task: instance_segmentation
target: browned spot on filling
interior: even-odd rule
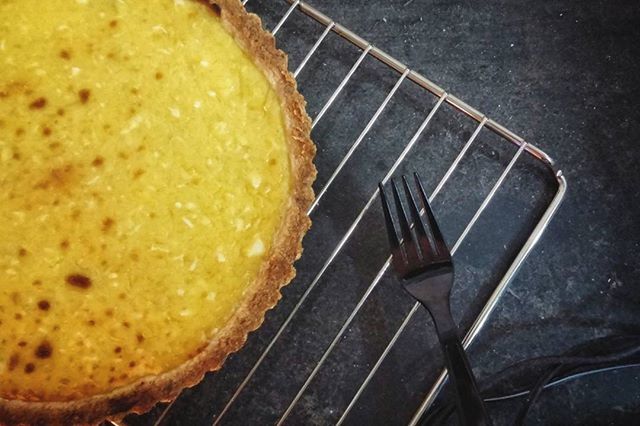
[[[28,363],[25,365],[24,372],[28,374],[29,374],[35,371],[35,365],[32,363]]]
[[[51,357],[53,351],[53,347],[52,346],[49,342],[45,340],[37,347],[34,353],[37,358],[42,359],[46,359]]]
[[[141,333],[138,333],[136,336],[138,343],[142,343],[145,340],[144,337]]]
[[[109,309],[105,310],[105,315],[108,317],[113,317],[113,311],[110,307]]]
[[[18,256],[21,257],[25,257],[28,253],[26,249],[22,248],[20,248],[18,252]]]
[[[136,88],[132,88],[130,91],[132,94],[137,95],[139,94],[139,90]]]
[[[11,371],[16,370],[14,369],[18,366],[20,359],[20,358],[19,354],[15,353],[11,355],[11,356],[8,363],[8,370]]]
[[[12,158],[16,160],[20,160],[21,156],[20,153],[16,152],[15,152],[12,157]]]
[[[57,111],[57,115],[60,116],[64,116],[66,111],[62,108],[59,108]]]
[[[59,244],[61,249],[66,250],[69,248],[70,244],[68,240],[64,240]]]
[[[129,367],[132,368],[134,368],[136,366],[136,362],[134,361],[130,361],[129,363]]]
[[[17,128],[15,132],[16,136],[21,136],[25,134],[25,130],[22,128]]]
[[[81,215],[81,211],[78,209],[76,209],[72,212],[71,217],[74,220],[78,220]]]
[[[145,172],[145,171],[141,169],[137,169],[133,174],[133,179],[137,179],[142,176]]]
[[[160,80],[163,79],[164,76],[162,72],[156,72],[155,77],[156,80]]]
[[[29,106],[29,108],[33,110],[38,109],[42,109],[46,107],[47,103],[47,99],[43,97],[40,97],[32,102]]]
[[[108,217],[104,219],[103,219],[101,228],[103,233],[106,233],[110,231],[115,224],[115,220],[109,217]]]
[[[38,286],[42,285],[42,281],[40,280],[35,280],[31,283],[33,284],[31,285]]]
[[[67,60],[71,59],[71,55],[69,51],[67,50],[61,50],[59,54],[60,57],[66,60]]]
[[[118,156],[119,158],[124,160],[128,159],[128,155],[122,151],[121,150],[118,154]]]
[[[109,26],[112,28],[113,28],[117,27],[118,23],[118,21],[116,20],[112,20],[109,22]]]
[[[23,317],[21,313],[17,313],[14,315],[14,319],[19,320],[21,320]]]
[[[90,320],[87,322],[89,326],[95,326],[96,322],[94,320]]]
[[[65,165],[65,166],[52,169],[49,173],[46,179],[42,180],[37,184],[35,186],[36,189],[47,189],[51,186],[58,188],[64,188],[71,180],[73,173],[73,166],[69,164]]]
[[[114,348],[114,353],[116,353],[117,354],[122,352],[122,348],[119,346],[118,346]]]
[[[52,133],[52,129],[48,127],[44,127],[42,131],[42,134],[47,137],[51,135]]]
[[[80,274],[71,274],[66,277],[66,282],[70,285],[79,288],[83,289],[87,289],[93,284],[90,278],[84,275]]]
[[[58,142],[52,142],[54,143],[50,143],[48,146],[50,150],[55,150],[57,149],[62,145]]]
[[[50,302],[46,300],[40,300],[37,305],[40,310],[47,311],[50,309]]]
[[[27,342],[25,341],[20,341],[18,344],[19,347],[25,347],[27,344]]]
[[[89,100],[91,93],[89,89],[83,89],[78,92],[78,94],[79,98],[82,104],[86,104]]]
[[[99,167],[103,165],[105,160],[104,159],[102,156],[96,156],[94,160],[93,160],[91,164],[95,167]]]
[[[126,328],[130,328],[130,323],[126,321],[125,321],[121,324]]]
[[[20,297],[19,293],[15,292],[12,292],[10,295],[11,299],[14,304],[19,304],[20,302]]]

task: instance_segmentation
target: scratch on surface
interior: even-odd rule
[[[522,301],[521,297],[519,296],[509,288],[506,289],[507,293],[508,293],[520,301]]]

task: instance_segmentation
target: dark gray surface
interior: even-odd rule
[[[561,1],[545,2],[503,1],[359,1],[315,0],[310,3],[541,148],[557,160],[569,181],[569,193],[559,213],[511,286],[470,352],[479,380],[509,364],[533,356],[558,353],[588,338],[622,332],[638,332],[640,315],[638,206],[640,181],[638,145],[640,109],[634,104],[640,95],[640,8],[636,1]],[[206,376],[203,383],[182,395],[164,420],[165,424],[209,425],[311,281],[436,99],[406,84],[313,216],[315,226],[305,241],[306,253],[298,264],[299,276],[284,292],[283,301],[240,353],[231,357],[222,372]],[[386,246],[377,201],[334,264],[329,268],[294,322],[225,419],[227,424],[270,424],[281,413],[384,262]],[[468,327],[554,193],[554,183],[542,167],[525,158],[517,166],[457,255],[458,281],[454,294],[454,312],[464,328]],[[290,424],[331,424],[338,417],[412,304],[387,273],[347,334],[290,417]],[[350,416],[348,424],[404,424],[410,418],[442,364],[428,316],[420,311]],[[577,381],[545,393],[529,417],[528,424],[634,424],[640,411],[640,371],[627,370]],[[351,85],[313,132],[318,148],[319,189],[398,77],[368,58]],[[515,148],[484,131],[434,205],[451,245],[513,155]],[[432,189],[475,127],[474,122],[443,106],[399,171],[419,170]],[[332,35],[298,79],[313,117],[360,53]],[[279,45],[290,53],[294,68],[323,29],[296,12],[278,35]],[[269,28],[286,9],[284,2],[250,0],[250,9],[261,12]],[[496,424],[510,424],[519,404],[502,403],[489,406]],[[160,406],[149,415],[129,418],[131,425],[151,424],[161,412]]]

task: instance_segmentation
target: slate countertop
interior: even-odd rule
[[[640,98],[640,4],[635,0],[526,2],[522,0],[483,1],[371,0],[367,1],[309,0],[312,5],[423,74],[447,90],[546,151],[556,160],[570,184],[565,201],[531,256],[527,260],[469,353],[480,378],[516,361],[540,355],[554,355],[594,337],[623,333],[640,334],[640,261],[640,170],[640,110],[635,101]],[[640,369],[629,369],[578,380],[546,392],[528,418],[528,424],[633,424],[640,413]],[[224,369],[181,397],[163,420],[164,424],[210,424],[235,389],[313,276],[325,254],[311,260],[308,254],[300,261],[298,282],[284,290],[285,298],[260,330],[252,335],[244,350],[230,359]],[[303,352],[312,346],[316,359],[328,342],[315,335],[303,335],[299,339],[284,337],[289,350],[270,357],[258,374],[222,424],[273,424],[309,372]],[[390,394],[354,412],[350,424],[402,424],[413,411],[420,395],[404,407]],[[331,424],[340,416],[328,408],[334,395],[325,390],[304,398],[289,424]],[[340,354],[349,361],[330,365],[331,377],[345,383],[357,363],[371,365],[388,340],[380,338],[378,349],[362,353],[355,350]],[[511,424],[519,403],[494,404],[489,409],[496,425]],[[331,305],[337,319],[305,317],[301,320],[306,329],[331,324],[335,332],[346,315],[338,305]],[[306,240],[306,253],[329,253],[331,247],[312,233]],[[387,325],[384,318],[372,314],[367,325],[355,330],[396,330],[398,322]],[[163,410],[159,407],[146,416],[129,418],[131,425],[152,425]],[[331,221],[318,214],[314,231],[331,240]],[[322,301],[331,300],[331,293],[313,297],[307,311],[322,310]],[[331,156],[324,151],[319,157],[321,173],[331,169],[321,163]],[[355,272],[377,270],[360,260]],[[328,271],[327,288],[341,277]],[[380,391],[391,382],[377,382]],[[384,308],[385,315],[393,316],[393,309]],[[321,140],[322,128],[313,131]],[[510,219],[498,217],[497,225]],[[373,160],[372,172],[380,172]],[[336,86],[327,83],[324,92]],[[324,200],[329,211],[333,202]],[[398,379],[392,374],[383,380]]]

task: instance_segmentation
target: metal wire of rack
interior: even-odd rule
[[[303,1],[299,0],[286,0],[290,5],[271,32],[276,35],[296,9],[325,28],[295,70],[293,75],[298,76],[312,58],[329,34],[334,33],[360,50],[360,54],[347,73],[314,118],[313,123],[314,128],[331,108],[361,65],[365,58],[372,57],[397,73],[398,77],[394,84],[323,186],[308,213],[312,215],[381,116],[402,85],[408,80],[414,83],[435,97],[436,102],[384,176],[383,182],[389,180],[413,149],[443,104],[448,104],[477,123],[474,130],[430,195],[431,203],[437,197],[472,146],[483,129],[490,130],[502,140],[514,145],[517,150],[463,230],[451,250],[454,255],[489,205],[518,161],[526,155],[544,166],[553,177],[557,185],[554,195],[506,271],[495,287],[478,315],[464,337],[463,344],[467,348],[485,325],[507,287],[544,232],[561,203],[566,191],[567,183],[561,171],[546,153],[438,86],[423,76]],[[212,422],[214,426],[224,423],[225,417],[256,373],[278,340],[291,324],[328,269],[340,254],[379,195],[376,188],[290,312]],[[389,257],[380,268],[339,330],[316,363],[297,393],[277,420],[278,425],[283,424],[347,331],[388,269],[390,261]],[[338,419],[337,424],[343,424],[418,310],[420,305],[415,303],[375,362]],[[442,370],[408,424],[416,425],[421,417],[432,404],[447,380],[446,370]],[[154,422],[155,426],[161,424],[173,407],[173,402],[163,407]],[[253,0],[242,0],[244,4]]]

